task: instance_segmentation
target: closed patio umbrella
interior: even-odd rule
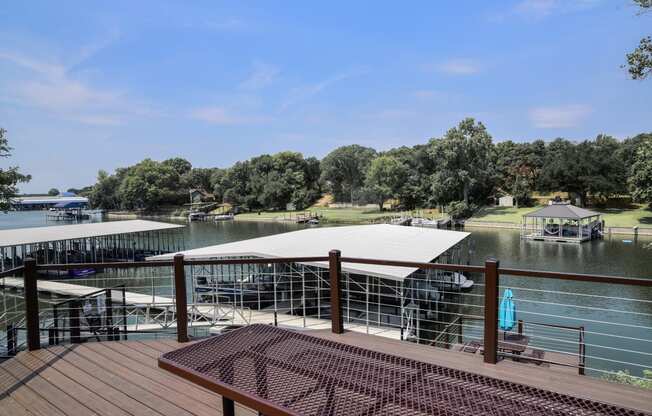
[[[499,325],[500,329],[507,331],[511,330],[515,326],[516,320],[516,313],[514,303],[512,299],[513,294],[510,288],[505,289],[503,297],[499,307]]]

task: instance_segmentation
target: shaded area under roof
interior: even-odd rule
[[[435,259],[466,238],[471,233],[426,228],[381,224],[372,225],[313,228],[195,249],[181,252],[187,259],[199,259],[233,257],[247,257],[270,258],[327,256],[330,250],[339,249],[345,257],[384,259],[427,263]],[[419,269],[391,266],[343,263],[342,270],[347,272],[384,278],[400,281]],[[171,260],[175,253],[149,257],[148,260]],[[306,263],[321,268],[328,268],[328,262]]]
[[[552,204],[524,215],[524,217],[556,218],[573,219],[582,219],[601,215],[600,213],[568,204]]]
[[[107,222],[41,227],[0,230],[0,247],[4,247],[33,244],[46,242],[106,236],[139,232],[159,231],[184,227],[180,225],[166,223],[143,220],[127,220],[125,221],[115,221]]]

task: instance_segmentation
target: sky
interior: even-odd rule
[[[34,179],[20,190],[32,193],[94,184],[98,169],[110,171],[149,158],[160,160],[180,155],[197,167],[224,167],[259,154],[293,150],[321,158],[337,146],[356,143],[381,150],[426,142],[442,135],[466,116],[483,121],[495,141],[567,138],[580,141],[604,133],[623,138],[652,130],[652,80],[632,81],[621,66],[641,37],[651,34],[652,15],[639,16],[631,0],[556,0],[387,2],[383,1],[278,1],[218,2],[126,1],[94,2],[59,1],[0,2],[0,124],[14,148],[13,157],[0,163],[18,165]]]

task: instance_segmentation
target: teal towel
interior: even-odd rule
[[[507,331],[512,329],[515,325],[516,321],[516,315],[515,306],[513,300],[512,301],[513,295],[511,289],[505,289],[502,301],[501,301],[499,309],[499,325],[500,329]]]

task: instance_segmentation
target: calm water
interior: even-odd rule
[[[630,286],[603,285],[541,279],[501,276],[501,288],[513,288],[519,318],[526,321],[586,327],[588,367],[609,370],[627,369],[634,374],[641,374],[643,367],[652,368],[652,289]],[[629,236],[618,236],[582,244],[568,244],[522,241],[517,230],[491,229],[466,229],[471,232],[469,257],[472,264],[481,264],[488,256],[499,259],[502,266],[544,270],[604,274],[652,279],[652,238],[642,237],[628,244],[622,241]],[[306,228],[302,225],[277,223],[229,222],[208,223],[199,222],[190,224],[184,229],[186,248],[194,248]],[[577,351],[577,333],[572,331],[537,329],[537,345],[548,350]],[[16,212],[0,215],[0,229],[56,225],[60,224],[45,221],[45,212]],[[478,283],[465,302],[472,303],[480,301],[482,290],[482,276],[473,276]],[[471,308],[468,313],[482,314],[481,310]]]

